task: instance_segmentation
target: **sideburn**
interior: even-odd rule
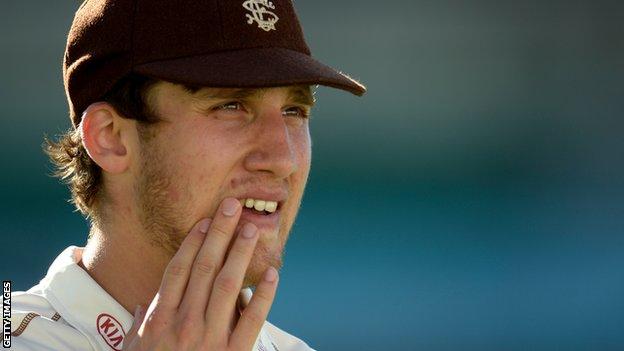
[[[150,124],[138,123],[137,127],[139,135],[141,148],[141,171],[135,186],[135,194],[137,194],[137,204],[138,214],[143,230],[149,241],[153,246],[162,248],[167,254],[174,255],[185,236],[186,231],[180,221],[183,215],[170,198],[169,194],[173,186],[173,175],[163,162],[162,154],[164,150],[160,150],[156,137],[159,129],[157,124]]]

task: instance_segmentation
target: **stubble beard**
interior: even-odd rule
[[[172,202],[169,197],[169,193],[175,186],[173,180],[176,176],[163,164],[163,158],[159,154],[158,146],[149,141],[143,141],[141,147],[142,168],[135,187],[135,194],[137,194],[138,215],[144,234],[151,245],[160,249],[170,258],[177,252],[182,242],[190,230],[182,221],[189,212]],[[271,266],[279,270],[282,266],[284,247],[292,224],[284,223],[285,217],[283,216],[280,221],[279,231],[276,238],[270,239],[261,236],[258,240],[252,259],[246,273],[243,284],[244,287],[257,285],[266,269]]]

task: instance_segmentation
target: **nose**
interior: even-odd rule
[[[255,122],[256,126],[254,133],[254,147],[245,159],[245,168],[253,172],[268,172],[279,178],[286,178],[297,170],[296,154],[289,129],[279,109],[270,111],[267,111],[263,116],[259,116]]]

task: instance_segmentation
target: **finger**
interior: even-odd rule
[[[122,350],[128,350],[133,343],[143,322],[145,315],[145,309],[142,305],[137,305],[135,309],[133,322],[132,326],[125,336]]]
[[[231,319],[236,309],[236,304],[244,279],[250,261],[253,255],[254,249],[258,239],[257,227],[251,223],[246,223],[241,229],[228,254],[227,260],[224,264],[222,269],[215,280],[206,313],[207,324],[216,335],[228,335]]]
[[[196,257],[193,264],[187,288],[180,306],[181,311],[203,317],[207,304],[213,282],[221,267],[228,247],[239,220],[241,211],[241,204],[236,198],[226,198],[222,202],[208,230],[207,236]]]
[[[178,308],[185,291],[195,257],[199,251],[205,238],[205,233],[210,224],[211,219],[203,219],[194,226],[184,240],[176,253],[167,266],[158,293],[156,297],[159,307],[169,311]]]
[[[145,309],[142,305],[137,305],[134,314],[134,318],[133,323],[131,328],[126,335],[126,340],[131,340],[135,335],[138,331],[143,322],[145,315]]]
[[[243,312],[230,338],[229,344],[231,348],[236,350],[251,349],[253,346],[266,320],[275,297],[279,277],[276,269],[270,266],[265,272],[262,280],[258,285],[249,303]]]

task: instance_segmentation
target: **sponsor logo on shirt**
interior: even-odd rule
[[[125,332],[122,327],[120,323],[112,316],[106,313],[101,313],[97,318],[96,324],[99,333],[107,344],[115,351],[121,351],[123,343],[123,340],[125,336]]]

